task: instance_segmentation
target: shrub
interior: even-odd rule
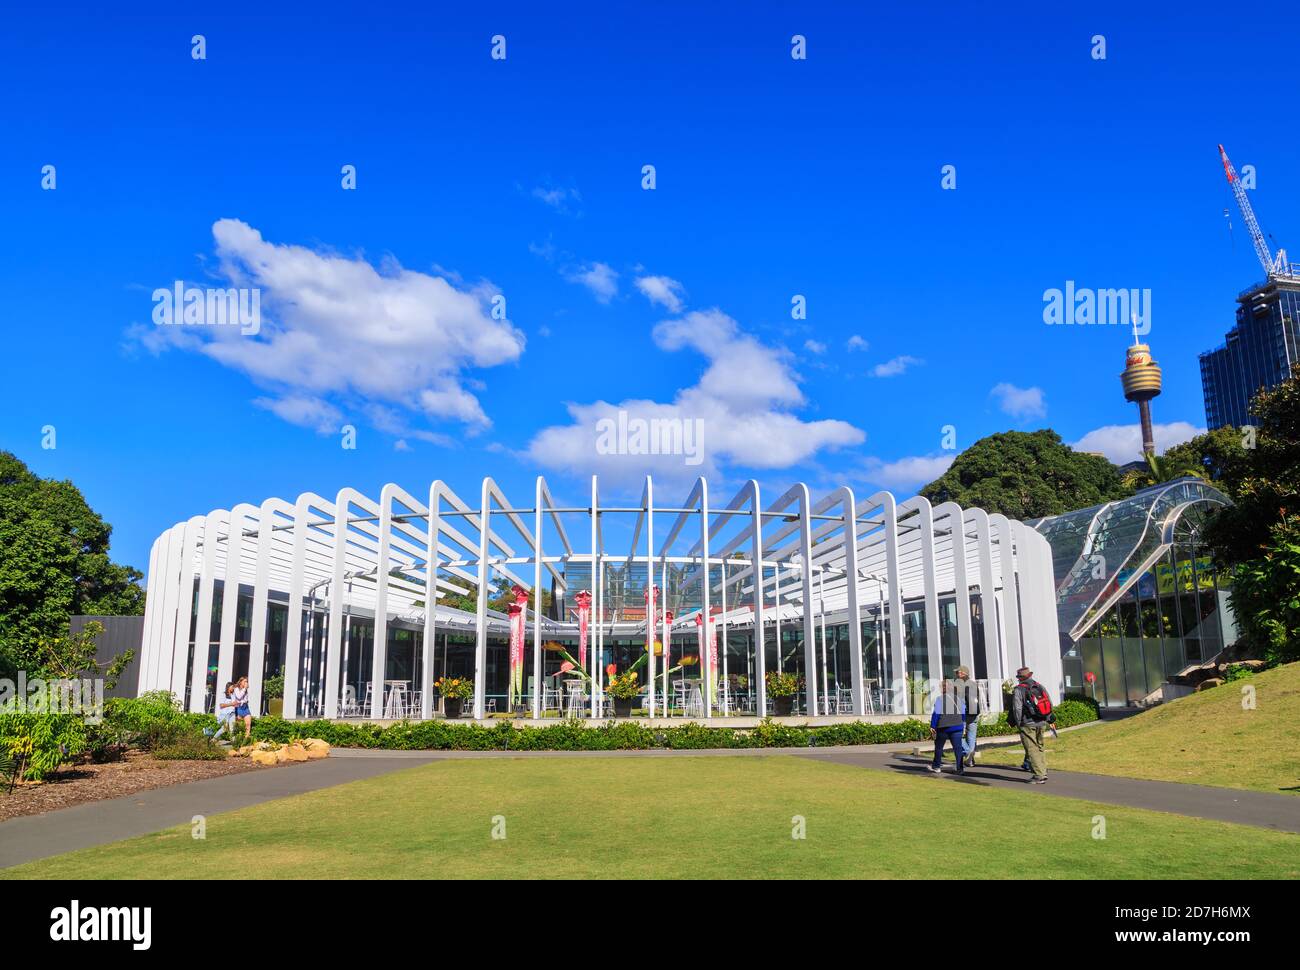
[[[160,744],[153,752],[154,757],[163,760],[223,760],[228,757],[226,751],[209,737],[187,726],[180,729],[164,743]]]
[[[859,721],[816,727],[777,723],[769,718],[750,729],[726,728],[691,722],[664,728],[652,728],[634,721],[618,720],[590,726],[580,719],[561,720],[539,726],[502,719],[489,726],[443,720],[401,722],[385,727],[370,723],[337,723],[326,720],[300,722],[265,716],[254,723],[253,739],[284,743],[307,736],[321,739],[335,747],[411,750],[477,750],[542,751],[679,749],[684,750],[861,745],[923,741],[929,738],[929,725],[912,717],[900,722],[874,724]],[[1056,708],[1058,728],[1097,720],[1099,710],[1093,699],[1069,696]],[[997,718],[979,728],[982,737],[1017,734],[1002,711]]]
[[[86,725],[81,714],[19,711],[11,707],[0,714],[0,751],[10,756],[17,764],[18,780],[41,781],[64,762],[82,753],[86,748]]]

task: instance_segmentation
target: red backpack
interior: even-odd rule
[[[1024,700],[1027,713],[1035,719],[1046,719],[1051,713],[1053,709],[1050,699],[1044,687],[1037,682],[1032,680],[1024,683],[1025,691]]]

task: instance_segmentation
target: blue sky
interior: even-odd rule
[[[909,493],[943,467],[942,427],[955,426],[958,449],[993,431],[1053,426],[1068,441],[1121,451],[1137,420],[1119,390],[1126,329],[1044,325],[1043,291],[1066,284],[1152,290],[1151,343],[1166,380],[1153,412],[1168,441],[1204,425],[1197,357],[1231,327],[1235,294],[1262,276],[1219,167],[1215,144],[1258,173],[1253,199],[1264,228],[1300,252],[1300,155],[1295,124],[1277,123],[1267,103],[1293,85],[1295,9],[1256,3],[1244,17],[1211,7],[1088,4],[1088,11],[946,3],[885,10],[861,4],[744,3],[637,6],[502,4],[447,7],[315,4],[307,16],[242,4],[11,14],[0,47],[3,131],[0,190],[7,225],[0,442],[42,475],[71,478],[115,528],[114,555],[143,569],[153,537],[177,520],[234,503],[353,485],[373,494],[389,479],[417,492],[437,476],[472,494],[481,475],[493,474],[523,505],[540,470],[573,502],[594,469],[617,491],[647,469],[644,457],[596,455],[591,423],[612,410],[703,418],[708,475],[723,492],[750,476],[776,488],[798,480]],[[155,326],[151,292],[179,280],[220,287],[238,278],[261,289],[263,329],[253,337]],[[651,463],[657,477],[696,475],[679,458]],[[341,424],[357,427],[357,448],[340,447]],[[807,298],[807,320],[790,319],[793,295]],[[356,165],[356,190],[341,188],[341,166]],[[807,59],[791,58],[792,35],[806,36]],[[956,166],[957,189],[941,189],[942,166]],[[493,34],[506,36],[506,60],[490,57]],[[506,297],[507,320],[490,318],[494,294]],[[192,35],[205,36],[206,60],[191,57]],[[55,165],[56,189],[41,189],[44,165]],[[641,188],[645,164],[656,166],[656,189]],[[1106,36],[1106,59],[1093,59],[1093,35]],[[44,426],[56,428],[56,448],[41,448]]]

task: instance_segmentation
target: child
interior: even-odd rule
[[[224,700],[218,701],[216,713],[219,721],[219,725],[212,737],[215,742],[224,731],[233,741],[233,732],[237,703],[232,696],[235,687],[234,682],[227,682],[224,691]]]

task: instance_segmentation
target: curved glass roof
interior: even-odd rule
[[[1059,628],[1077,641],[1118,596],[1170,546],[1175,524],[1187,509],[1232,504],[1225,494],[1199,478],[1181,478],[1142,490],[1130,497],[1089,508],[1027,522],[1047,539],[1052,548]],[[1122,572],[1126,577],[1124,584],[1118,581]]]

